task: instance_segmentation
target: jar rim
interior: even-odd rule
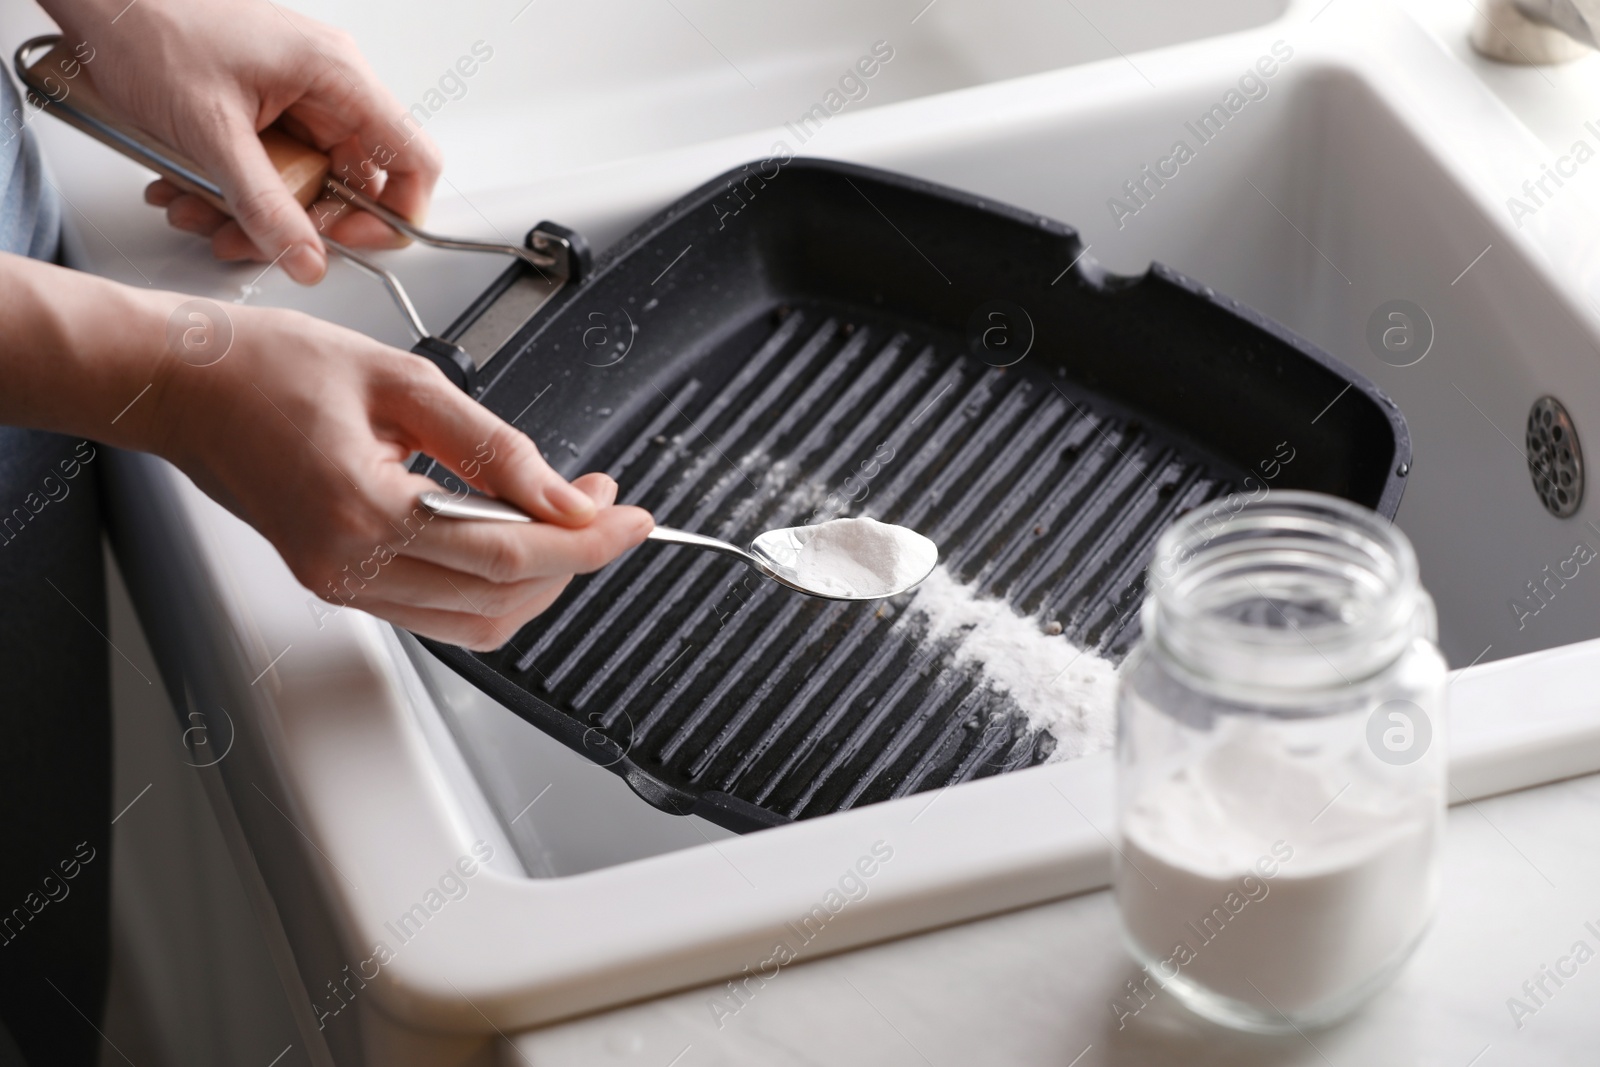
[[[1196,675],[1243,687],[1303,690],[1342,687],[1374,676],[1399,659],[1422,628],[1431,640],[1432,614],[1420,583],[1418,563],[1410,542],[1396,526],[1368,509],[1328,494],[1282,489],[1242,505],[1219,519],[1216,509],[1196,509],[1181,518],[1159,537],[1147,574],[1147,593],[1143,615],[1147,636]]]

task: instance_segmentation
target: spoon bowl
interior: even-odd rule
[[[848,601],[865,601],[887,598],[909,591],[925,580],[937,564],[938,552],[933,542],[922,535],[901,527],[891,527],[894,533],[919,560],[915,566],[904,568],[891,579],[869,573],[857,580],[857,588],[848,593],[841,586],[851,583],[835,578],[825,586],[808,580],[805,549],[817,534],[818,526],[802,526],[769,530],[757,536],[750,545],[749,553],[768,577],[790,588],[819,598]],[[839,561],[847,567],[851,561],[847,558]]]

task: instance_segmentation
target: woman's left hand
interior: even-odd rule
[[[245,0],[43,0],[71,43],[86,43],[94,52],[83,68],[108,104],[126,121],[194,159],[222,189],[232,217],[161,179],[147,188],[146,201],[164,208],[173,227],[209,236],[218,258],[276,261],[299,283],[314,284],[325,272],[327,255],[318,230],[347,245],[391,247],[404,240],[380,220],[360,211],[342,212],[338,200],[318,200],[307,212],[291,195],[260,144],[259,132],[273,125],[331,155],[334,172],[407,219],[422,222],[441,169],[441,154],[426,133],[402,121],[405,111],[380,81],[346,33],[269,2]]]

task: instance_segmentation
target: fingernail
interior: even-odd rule
[[[290,277],[301,284],[310,285],[319,282],[326,272],[327,262],[321,250],[312,245],[304,243],[296,243],[282,257],[281,264]]]
[[[597,509],[594,501],[580,490],[565,482],[558,482],[547,488],[547,497],[554,508],[571,518],[586,520],[592,518]]]

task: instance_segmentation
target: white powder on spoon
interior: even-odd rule
[[[1111,748],[1115,738],[1116,665],[1091,651],[1078,648],[1064,637],[1047,635],[1043,620],[1020,615],[1004,599],[980,598],[972,588],[959,582],[941,565],[918,588],[910,612],[926,616],[930,641],[956,637],[955,659],[958,664],[977,664],[990,684],[1009,695],[1027,716],[1031,728],[1048,730],[1058,742],[1050,761],[1070,759]]]
[[[937,561],[937,548],[931,540],[903,527],[882,523],[870,518],[841,518],[800,529],[796,538],[803,538],[792,565],[792,577],[798,584],[825,594],[850,597],[882,597],[904,590],[925,576]]]

